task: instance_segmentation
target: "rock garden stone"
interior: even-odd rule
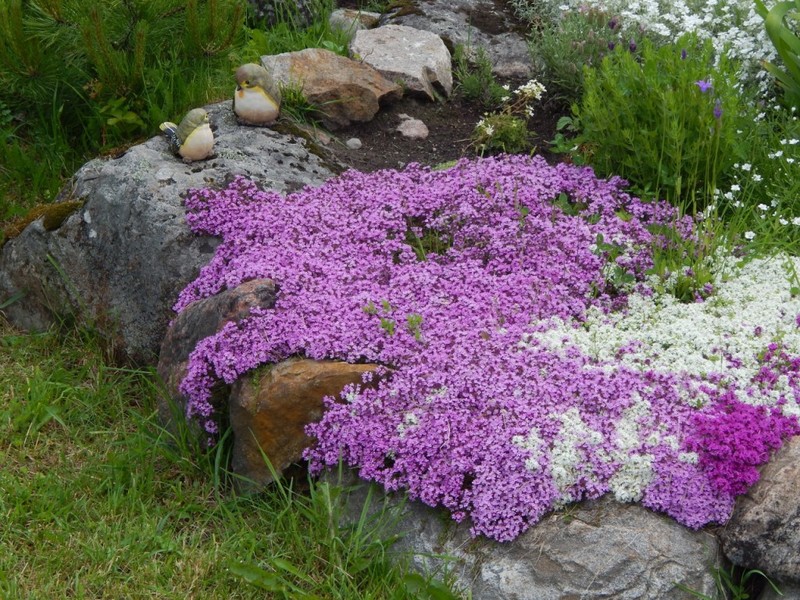
[[[170,324],[161,346],[157,371],[165,385],[167,394],[159,398],[159,419],[168,430],[173,430],[172,419],[183,419],[186,406],[185,399],[179,390],[179,386],[186,374],[190,355],[199,341],[217,332],[228,323],[237,322],[249,315],[252,307],[270,308],[274,305],[276,298],[276,289],[274,283],[267,279],[256,279],[241,284],[234,289],[226,290],[208,298],[196,301],[179,314]]]
[[[66,218],[59,227],[49,232],[38,219],[0,249],[0,305],[8,298],[23,297],[3,310],[10,322],[25,329],[39,330],[72,315],[98,329],[122,359],[140,363],[155,363],[179,291],[195,278],[201,266],[210,261],[218,240],[193,234],[186,226],[181,197],[190,188],[221,185],[234,175],[247,175],[259,181],[262,186],[285,192],[324,182],[339,168],[314,154],[304,140],[266,128],[241,127],[236,123],[229,101],[207,107],[215,133],[215,156],[189,165],[172,155],[164,137],[157,136],[112,158],[97,158],[82,167],[62,194],[62,200],[83,201],[82,207]]]
[[[359,30],[372,28],[378,25],[381,15],[380,13],[350,9],[336,9],[331,14],[329,18],[329,24],[332,30],[342,31],[352,36]]]
[[[714,568],[723,565],[718,539],[707,531],[694,532],[665,517],[634,504],[621,504],[607,496],[599,500],[580,503],[550,515],[509,544],[470,537],[468,523],[456,524],[443,513],[418,503],[401,503],[397,497],[378,492],[372,499],[372,506],[379,506],[386,499],[401,512],[391,531],[403,534],[392,552],[412,555],[412,568],[421,572],[452,575],[458,588],[471,591],[472,600],[519,600],[529,598],[545,600],[613,598],[623,600],[638,600],[654,598],[687,599],[696,597],[677,588],[678,582],[699,593],[713,596],[715,592]],[[355,487],[348,500],[348,519],[357,520],[366,498],[367,486]],[[356,477],[350,472],[344,483],[356,482]]]
[[[747,568],[761,570],[776,578],[796,585],[800,584],[800,437],[794,437],[761,469],[761,480],[746,493],[738,498],[732,518],[720,533],[725,553],[734,564]]]
[[[426,96],[432,100],[436,99],[437,94],[450,95],[453,87],[451,55],[439,36],[431,32],[400,25],[386,25],[375,29],[358,31],[351,42],[350,51],[352,56],[376,69],[389,80],[400,82],[408,93]]]
[[[416,139],[424,139],[428,137],[429,133],[428,128],[423,121],[411,117],[405,114],[401,114],[400,117],[402,121],[396,129],[405,137]]]
[[[235,472],[245,479],[248,487],[258,490],[274,479],[263,457],[268,459],[277,473],[281,473],[292,464],[301,460],[303,451],[313,442],[304,432],[304,426],[317,421],[323,416],[323,398],[328,396],[337,398],[346,384],[361,383],[363,374],[374,370],[377,365],[355,364],[332,360],[318,361],[295,358],[274,365],[258,369],[253,373],[241,378],[233,385],[229,401],[229,417],[234,439],[232,463]]]
[[[533,64],[527,42],[524,35],[517,27],[508,11],[500,9],[497,3],[484,0],[428,0],[417,4],[415,11],[401,11],[395,16],[390,15],[386,22],[425,30],[436,34],[442,38],[452,53],[457,44],[463,45],[473,52],[480,47],[485,50],[493,65],[493,72],[497,77],[512,78],[529,78],[533,73]]]
[[[352,60],[325,49],[311,48],[300,51],[261,57],[262,64],[280,85],[299,88],[308,102],[317,110],[324,125],[332,129],[339,129],[354,123],[370,121],[379,110],[381,103],[399,98],[402,94],[400,87],[367,64]]]

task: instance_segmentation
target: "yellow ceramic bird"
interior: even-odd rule
[[[171,122],[163,122],[160,127],[169,141],[173,152],[189,162],[206,159],[211,155],[213,149],[214,137],[210,126],[208,113],[203,108],[197,108],[188,112],[179,125]]]
[[[237,85],[234,96],[233,108],[239,122],[243,124],[260,126],[273,123],[279,116],[281,97],[280,91],[268,71],[262,66],[253,63],[249,63],[239,67],[236,72]]]

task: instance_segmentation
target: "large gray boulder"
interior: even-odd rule
[[[388,502],[401,511],[390,531],[404,535],[393,548],[394,552],[408,555],[415,570],[440,576],[449,572],[459,589],[471,592],[472,600],[528,600],[599,599],[632,600],[669,598],[679,600],[697,597],[678,588],[678,584],[710,597],[715,595],[714,569],[723,565],[718,539],[708,531],[692,531],[671,519],[634,504],[620,504],[607,495],[599,500],[583,502],[546,517],[512,542],[499,543],[483,538],[471,539],[466,523],[456,524],[443,513],[416,502],[403,503],[390,495]],[[359,519],[368,488],[356,486],[349,496],[346,511],[349,519]],[[372,507],[379,506],[387,500],[383,492],[372,493]],[[343,483],[351,484],[357,479],[347,472]],[[337,481],[335,476],[327,474],[328,481]]]
[[[792,438],[762,469],[760,480],[745,494],[738,498],[731,520],[721,532],[721,537],[725,554],[735,564],[748,569],[759,569],[771,577],[796,585],[800,584],[800,436]]]
[[[61,318],[76,318],[97,328],[117,352],[120,359],[140,363],[154,363],[169,320],[175,316],[171,308],[180,292],[210,259],[219,241],[191,233],[185,223],[182,199],[188,189],[223,184],[235,174],[256,178],[261,186],[281,192],[290,192],[308,185],[319,185],[334,174],[335,167],[312,153],[304,140],[269,129],[238,126],[229,101],[207,107],[216,134],[215,155],[208,160],[186,164],[171,154],[165,139],[158,136],[129,149],[121,157],[93,159],[77,172],[63,197],[70,200],[83,200],[83,206],[52,231],[47,231],[39,219],[0,249],[0,303],[22,294],[23,298],[2,310],[13,324],[32,330],[44,329]]]
[[[528,45],[524,33],[512,17],[510,9],[502,7],[500,3],[487,0],[427,0],[416,3],[415,10],[400,11],[394,16],[390,14],[386,22],[393,24],[412,27],[429,31],[441,37],[452,51],[456,45],[463,45],[474,53],[479,47],[485,50],[493,65],[493,72],[496,76],[510,78],[529,78],[533,72],[533,63]]]

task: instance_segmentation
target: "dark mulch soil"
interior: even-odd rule
[[[405,98],[383,107],[372,121],[334,132],[334,140],[324,145],[339,162],[359,170],[368,172],[386,168],[400,168],[412,162],[433,166],[461,158],[475,156],[475,149],[470,146],[470,136],[485,110],[477,104],[464,101],[456,86],[453,95],[445,102],[432,102],[425,99]],[[487,2],[476,2],[469,15],[471,24],[488,33],[503,33],[510,26],[524,35],[526,27],[511,16],[514,12],[507,0],[491,0]],[[552,163],[560,158],[549,154],[547,141],[553,140],[557,119],[568,111],[561,103],[545,101],[537,107],[529,125],[536,151]],[[402,121],[401,113],[423,121],[430,130],[427,139],[409,139],[398,133],[397,128]],[[361,8],[368,4],[365,0],[337,0],[337,6],[343,8]],[[357,150],[349,150],[343,143],[352,138],[358,138],[363,145]],[[416,5],[414,1],[392,3],[395,7]],[[525,81],[500,81],[515,87]]]
[[[479,105],[467,102],[456,92],[449,100],[438,102],[406,97],[383,107],[372,121],[356,125],[334,132],[332,141],[324,145],[339,162],[361,171],[368,172],[388,168],[399,169],[412,162],[433,166],[461,158],[476,156],[475,149],[470,144],[470,138],[477,123],[485,112]],[[562,105],[546,101],[535,108],[535,114],[529,122],[529,129],[537,153],[542,155],[551,163],[559,159],[548,152],[548,142],[554,138],[556,121],[565,113]],[[401,113],[420,120],[428,126],[429,134],[426,139],[412,139],[404,137],[397,129],[402,121]],[[363,145],[358,149],[351,150],[344,143],[351,138],[358,138]]]

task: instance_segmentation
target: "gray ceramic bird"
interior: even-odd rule
[[[171,122],[163,122],[160,127],[169,141],[172,151],[187,161],[194,161],[206,159],[211,155],[213,149],[214,137],[210,126],[208,113],[203,108],[197,108],[188,112],[179,125]]]
[[[249,63],[239,67],[236,72],[236,79],[237,85],[234,95],[233,108],[239,122],[243,124],[261,126],[273,123],[279,116],[281,97],[280,91],[267,70],[261,66],[253,63]]]

